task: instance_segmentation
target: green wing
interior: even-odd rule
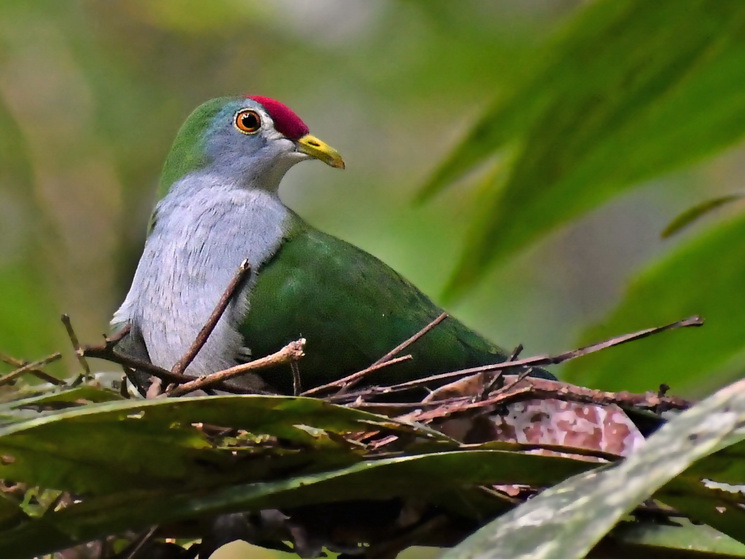
[[[307,338],[306,355],[299,363],[303,389],[331,381],[365,368],[436,318],[443,311],[413,285],[375,257],[341,240],[302,225],[287,239],[273,259],[262,268],[251,296],[250,309],[241,331],[254,359],[275,352],[292,339]],[[415,359],[374,373],[371,382],[398,382],[462,368],[503,361],[506,353],[453,318],[448,318],[407,350]],[[275,369],[263,375],[268,383],[284,391],[291,389],[290,375]]]

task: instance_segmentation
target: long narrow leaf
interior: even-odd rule
[[[695,161],[741,138],[745,132],[745,97],[741,93],[745,77],[745,4],[712,0],[653,3],[642,0],[606,0],[591,4],[545,50],[538,54],[530,80],[518,86],[491,109],[446,160],[423,191],[431,194],[507,145],[513,146],[512,163],[495,183],[472,230],[471,238],[449,290],[457,294],[474,282],[488,265],[509,256],[573,217],[592,208],[636,184]]]
[[[288,507],[364,499],[385,499],[405,496],[427,498],[459,488],[494,483],[526,482],[538,485],[548,484],[592,467],[590,463],[554,457],[496,451],[465,451],[394,458],[365,462],[345,468],[273,482],[227,485],[209,491],[178,489],[142,491],[127,491],[89,501],[24,524],[0,534],[0,557],[26,558],[64,548],[107,534],[220,513]]]

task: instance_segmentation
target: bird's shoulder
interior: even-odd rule
[[[259,272],[259,281],[276,293],[277,288],[288,296],[292,293],[309,291],[317,295],[323,292],[330,292],[337,298],[347,291],[349,296],[383,310],[387,302],[406,307],[414,306],[435,307],[428,297],[396,271],[372,254],[335,236],[322,232],[296,217],[292,220],[281,245],[272,258],[268,260]]]

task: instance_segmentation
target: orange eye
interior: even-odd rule
[[[261,128],[261,117],[255,110],[245,109],[237,112],[234,118],[234,123],[237,129],[243,133],[248,134],[254,134]]]

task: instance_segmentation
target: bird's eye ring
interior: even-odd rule
[[[245,134],[255,134],[261,127],[261,117],[256,111],[249,109],[244,109],[237,112],[234,118],[234,125],[239,131]]]

